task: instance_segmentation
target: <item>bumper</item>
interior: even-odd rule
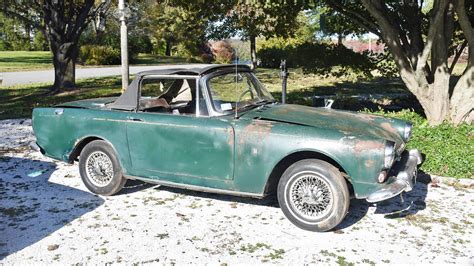
[[[393,197],[398,195],[403,192],[411,191],[414,186],[416,181],[417,171],[417,167],[422,161],[422,157],[419,151],[415,149],[408,151],[404,151],[401,158],[392,168],[389,173],[390,176],[388,180],[383,186],[382,188],[374,192],[368,196],[366,200],[369,202],[377,202],[385,200]]]

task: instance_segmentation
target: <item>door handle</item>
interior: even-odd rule
[[[143,119],[130,117],[128,120],[131,121],[143,121]]]

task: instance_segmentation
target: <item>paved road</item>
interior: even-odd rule
[[[2,86],[6,86],[19,85],[33,83],[54,83],[54,73],[53,68],[49,70],[33,71],[11,72],[6,72],[0,73],[0,77],[2,77],[3,81]],[[76,68],[76,79],[81,79],[86,78],[111,76],[120,75],[121,71],[119,65],[114,67],[86,68]],[[130,74],[134,74],[138,72],[154,69],[165,67],[162,65],[158,66],[134,66],[130,67]],[[182,65],[185,66],[190,66],[188,65]]]

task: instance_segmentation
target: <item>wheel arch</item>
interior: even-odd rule
[[[343,168],[339,162],[327,155],[318,151],[306,150],[296,151],[287,155],[283,158],[273,167],[272,171],[267,179],[264,191],[264,195],[268,195],[276,193],[277,189],[278,183],[285,170],[293,164],[301,160],[308,159],[318,159],[329,163],[338,169],[342,173],[351,194],[353,193],[353,188],[347,171]]]
[[[68,159],[68,163],[72,163],[77,160],[77,159],[84,148],[85,146],[93,141],[98,140],[104,141],[108,143],[112,148],[117,155],[118,156],[117,152],[115,148],[112,144],[112,143],[105,139],[105,138],[98,136],[86,136],[76,142],[71,153],[69,154]]]

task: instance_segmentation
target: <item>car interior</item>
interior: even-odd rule
[[[170,113],[177,115],[196,115],[196,101],[199,100],[199,114],[204,116],[208,115],[208,112],[206,104],[201,91],[199,97],[196,97],[196,81],[193,79],[168,79],[144,78],[141,83],[140,88],[139,111],[145,112]]]

